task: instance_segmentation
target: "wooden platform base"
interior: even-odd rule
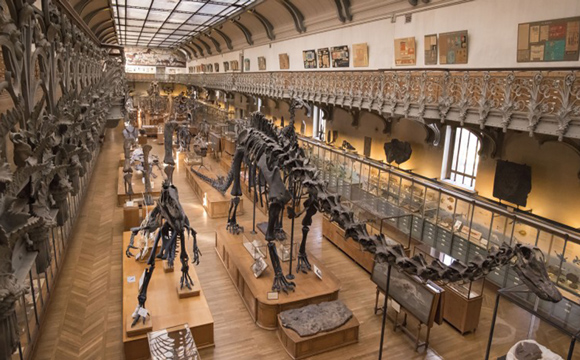
[[[124,182],[124,177],[123,168],[119,166],[118,173],[117,205],[122,207],[125,203],[127,201],[131,199],[135,200],[143,197],[142,193],[143,194],[145,190],[145,186],[143,183],[141,175],[140,175],[133,171],[132,184],[134,194],[131,197],[125,193]],[[159,174],[157,179],[152,181],[154,182],[151,195],[155,201],[160,196],[162,176],[161,178]]]
[[[356,343],[358,342],[359,334],[359,323],[356,317],[353,316],[347,323],[336,329],[328,332],[323,332],[315,335],[304,337],[299,336],[294,330],[281,326],[279,315],[278,318],[279,325],[277,333],[278,337],[287,353],[294,359],[301,359],[332,350],[341,347]]]
[[[198,282],[195,282],[191,289],[189,289],[186,287],[181,288],[180,285],[177,285],[177,293],[180,299],[197,296],[199,296],[201,291],[201,288]]]
[[[140,320],[133,326],[131,326],[133,319],[131,314],[125,321],[126,325],[125,330],[128,336],[132,337],[140,335],[146,334],[151,331],[153,327],[151,317],[148,317],[144,323]]]
[[[188,323],[198,348],[214,346],[214,325],[213,318],[211,313],[194,266],[190,266],[189,272],[194,282],[199,288],[198,296],[180,298],[177,292],[181,275],[180,271],[165,273],[161,268],[161,262],[158,262],[158,269],[154,272],[148,287],[146,307],[150,312],[152,325],[151,331],[155,331],[186,323]],[[130,326],[131,316],[137,304],[139,280],[147,265],[123,256],[123,341],[126,360],[141,359],[146,359],[150,358],[147,336],[145,332],[131,337],[127,330]],[[129,244],[130,232],[123,232],[123,250]],[[192,239],[186,239],[186,249],[192,249]]]
[[[167,260],[163,260],[163,269],[165,273],[173,272],[174,270],[174,266],[169,266],[169,264]]]
[[[223,195],[209,184],[204,181],[191,171],[191,166],[187,166],[186,176],[189,183],[202,204],[207,213],[210,218],[216,218],[227,217],[230,205],[231,196],[229,194]],[[216,179],[218,175],[226,175],[219,169],[220,165],[216,162],[205,157],[204,162],[205,166],[213,171],[208,171],[204,168],[200,169],[208,176]],[[244,212],[243,199],[241,196],[237,211],[237,214],[242,215]]]
[[[255,277],[251,269],[254,261],[243,245],[243,238],[265,240],[261,233],[254,235],[246,234],[232,235],[223,228],[219,228],[216,233],[216,250],[234,285],[238,291],[252,318],[259,327],[269,330],[275,330],[278,325],[277,315],[282,311],[286,310],[337,299],[340,288],[340,282],[319,260],[309,253],[308,256],[310,263],[317,266],[323,274],[322,281],[311,270],[308,274],[296,273],[293,281],[296,285],[295,291],[287,294],[281,292],[276,300],[269,300],[268,295],[271,291],[274,275],[270,259],[266,259],[268,266],[259,278]],[[289,262],[283,262],[282,267],[284,274],[288,274],[289,268]],[[245,229],[251,229],[251,223],[242,223]]]

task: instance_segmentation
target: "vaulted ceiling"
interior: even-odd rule
[[[80,20],[86,24],[90,30],[102,44],[119,45],[115,28],[115,24],[113,20],[113,13],[108,0],[68,0],[69,8],[73,11],[73,15],[76,14]],[[59,2],[63,3],[66,2],[62,0]]]
[[[193,59],[258,44],[265,44],[274,41],[337,27],[350,22],[357,23],[383,17],[396,16],[406,13],[426,10],[433,7],[465,0],[422,0],[421,2],[412,0],[57,0],[62,3],[67,2],[70,8],[87,26],[101,43],[111,45],[156,47],[180,49]]]

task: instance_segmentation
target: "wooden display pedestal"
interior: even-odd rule
[[[130,196],[125,193],[123,168],[119,166],[118,173],[118,179],[117,202],[117,206],[123,206],[130,198]],[[145,186],[142,180],[142,176],[133,171],[132,182],[132,186],[134,194],[131,197],[134,200],[142,198],[145,191]],[[160,195],[161,187],[161,183],[154,181],[154,185],[152,190],[151,195],[153,199],[157,199]],[[158,175],[158,179],[160,178]]]
[[[198,295],[182,298],[178,294],[177,288],[182,274],[178,267],[177,271],[166,273],[161,269],[161,262],[157,262],[157,269],[153,274],[148,289],[146,307],[150,314],[151,331],[156,331],[183,324],[188,323],[198,348],[212,347],[214,343],[213,329],[214,330],[213,318],[197,275],[194,266],[190,266],[189,271],[194,283],[199,289]],[[123,330],[123,341],[126,360],[141,359],[150,359],[147,335],[144,329],[135,329],[140,334],[131,336],[131,316],[137,304],[139,280],[147,264],[138,262],[133,259],[123,256]],[[128,244],[130,237],[130,232],[123,232],[123,251]],[[192,249],[192,239],[186,239],[186,249]]]
[[[153,329],[152,320],[149,316],[144,323],[140,320],[132,327],[131,325],[133,321],[132,315],[129,315],[125,321],[125,329],[127,336],[132,337],[140,335],[145,335]]]
[[[201,291],[201,288],[198,282],[195,282],[191,289],[189,289],[186,287],[181,288],[178,284],[177,287],[177,293],[180,299],[182,299],[192,297],[199,296]]]
[[[345,230],[341,229],[337,224],[332,222],[325,216],[323,216],[322,225],[322,232],[323,236],[344,252],[348,256],[368,272],[371,273],[374,265],[374,256],[369,252],[363,251],[360,245],[351,238],[345,240]]]
[[[341,347],[356,343],[358,342],[359,332],[359,323],[355,315],[345,324],[338,328],[331,331],[325,332],[310,336],[304,337],[299,336],[294,330],[283,327],[279,315],[278,318],[278,337],[287,353],[294,359],[301,359],[332,350]]]
[[[131,228],[140,226],[141,222],[141,212],[139,208],[138,204],[134,203],[129,206],[126,202],[123,206],[124,227],[124,231],[130,231]]]
[[[452,287],[446,287],[446,296],[444,306],[444,319],[461,333],[462,335],[466,333],[477,329],[479,322],[482,304],[483,300],[483,296],[479,296],[469,299],[466,298],[457,293]]]
[[[174,267],[170,267],[168,262],[167,260],[163,260],[163,269],[165,273],[174,272]]]
[[[276,330],[278,323],[277,315],[282,311],[302,307],[309,304],[314,304],[337,299],[340,288],[340,282],[319,260],[309,253],[308,257],[311,264],[317,266],[321,271],[323,275],[322,281],[311,271],[307,274],[295,273],[296,278],[294,280],[296,287],[294,292],[280,293],[277,300],[268,300],[268,294],[271,290],[274,274],[270,258],[266,259],[268,266],[259,278],[255,277],[251,269],[254,261],[243,245],[243,239],[265,239],[261,232],[255,235],[245,234],[234,235],[229,233],[224,226],[216,231],[216,239],[215,248],[234,285],[238,291],[252,318],[259,327],[269,330]],[[284,274],[288,274],[289,262],[282,262],[282,267]],[[251,229],[251,223],[241,223],[245,229]]]
[[[186,176],[189,183],[202,204],[207,213],[210,218],[216,218],[227,217],[230,205],[231,196],[229,194],[223,195],[209,184],[204,181],[191,171],[191,167],[187,166]],[[204,164],[212,169],[216,169],[219,165],[214,161],[204,158]],[[241,216],[244,212],[243,207],[243,198],[240,197],[240,202],[236,213]],[[202,168],[209,177],[217,177],[218,174],[212,172],[206,171]]]

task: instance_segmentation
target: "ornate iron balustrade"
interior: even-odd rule
[[[360,71],[276,72],[210,74],[187,74],[167,75],[162,78],[154,75],[128,74],[129,80],[136,81],[155,80],[176,82],[200,87],[247,94],[252,96],[289,99],[295,97],[316,103],[338,106],[345,108],[372,111],[388,117],[406,117],[425,123],[454,121],[462,124],[473,124],[482,128],[491,127],[529,132],[530,136],[536,133],[553,135],[562,141],[564,137],[580,139],[580,82],[578,70],[560,71],[541,70],[529,71],[484,71],[414,70],[408,71],[386,70],[382,71]]]

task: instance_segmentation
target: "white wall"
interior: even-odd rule
[[[411,22],[406,24],[403,16],[398,16],[393,24],[390,18],[351,26],[345,26],[335,30],[298,37],[291,39],[245,49],[241,51],[251,62],[251,71],[258,71],[257,56],[266,56],[267,71],[279,71],[278,54],[288,52],[290,59],[290,71],[304,70],[301,51],[341,45],[349,45],[351,52],[351,70],[352,66],[352,44],[367,42],[369,47],[369,69],[414,68],[502,68],[525,67],[562,67],[579,66],[580,62],[516,63],[517,31],[519,23],[580,16],[580,1],[576,0],[475,0],[459,4],[421,12],[413,13]],[[468,30],[468,41],[469,45],[468,64],[462,65],[424,65],[424,35],[455,31]],[[417,65],[413,67],[394,66],[394,39],[412,36],[416,38]],[[190,61],[188,66],[220,62],[220,72],[223,72],[222,61],[238,59],[240,51]],[[315,70],[335,70],[331,69],[313,69]]]

